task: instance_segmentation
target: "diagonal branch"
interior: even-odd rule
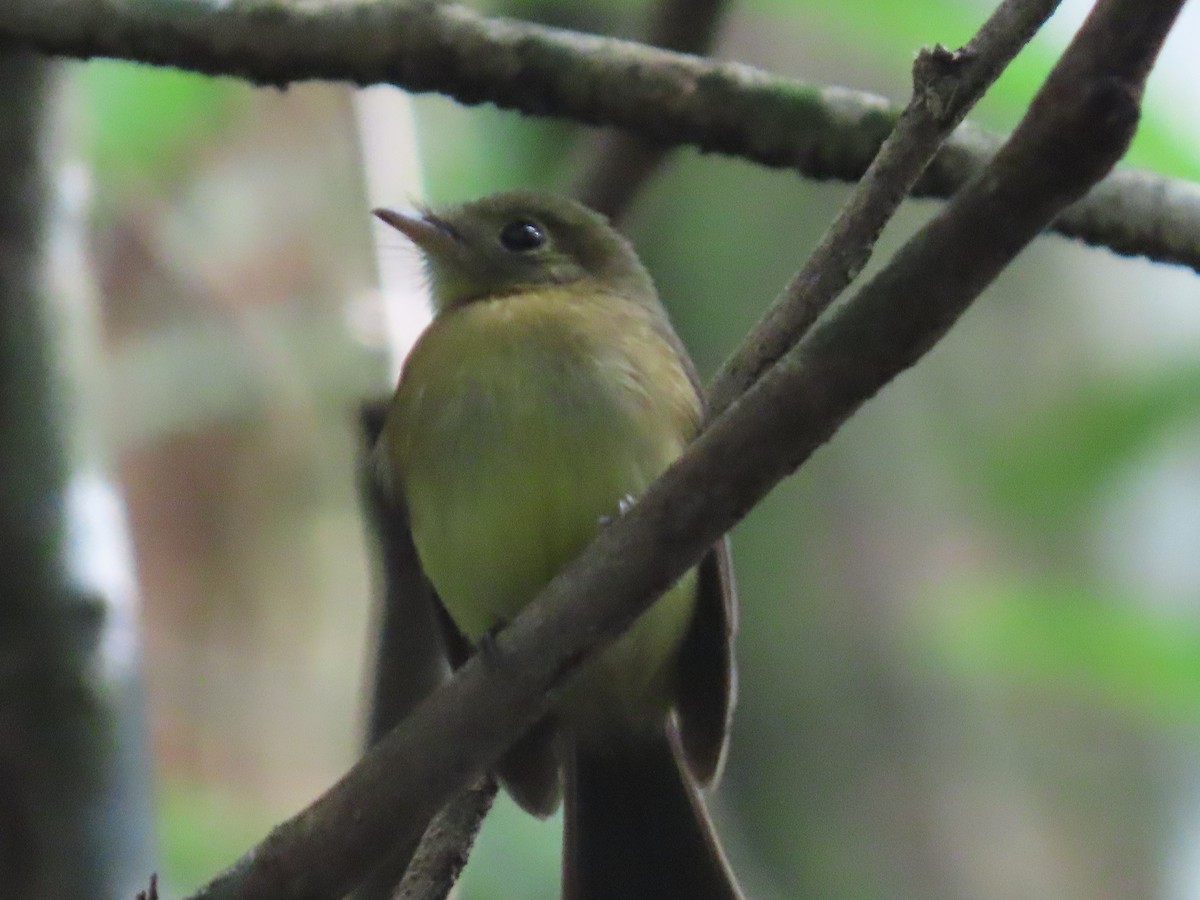
[[[391,900],[441,900],[447,896],[457,881],[484,818],[490,809],[499,786],[492,776],[485,776],[469,788],[458,793],[432,820]]]
[[[838,88],[818,88],[739,64],[715,62],[632,43],[482,16],[460,5],[396,0],[196,0],[137,4],[121,0],[6,0],[0,10],[0,42],[74,58],[105,56],[242,78],[258,84],[283,85],[310,79],[346,80],[357,84],[392,83],[414,92],[438,91],[466,104],[490,102],[500,107],[624,128],[650,140],[739,156],[768,166],[792,168],[809,177],[854,180],[862,175],[900,113],[880,97]],[[1118,173],[1053,226],[1062,233],[1124,253],[1200,268],[1200,185],[1143,173]],[[917,195],[948,196],[976,175],[1001,141],[972,129],[961,130],[948,141],[916,188]]]
[[[1001,3],[969,43],[953,54],[940,46],[919,54],[913,68],[914,94],[895,127],[817,247],[716,378],[709,397],[711,415],[718,415],[813,325],[818,318],[868,263],[878,237],[944,141],[1012,59],[1056,9],[1060,0],[1007,0]]]
[[[1146,76],[1184,0],[1101,0],[1041,89],[1019,127],[982,174],[968,184],[838,313],[817,327],[724,412],[624,517],[611,524],[495,641],[493,653],[472,660],[379,743],[322,798],[287,823],[194,898],[316,898],[340,896],[397,840],[414,839],[447,798],[484,772],[510,742],[552,706],[570,673],[595,649],[616,636],[777,483],[823,444],[857,408],[936,343],[987,284],[1065,207],[1106,174],[1124,152],[1135,129]]]
[[[876,239],[946,137],[1057,7],[1060,0],[1004,0],[967,45],[953,54],[940,47],[922,53],[914,66],[914,97],[832,227],[798,273],[717,379],[709,404],[712,416],[718,414],[808,329],[819,315],[867,262]],[[666,154],[666,148],[649,144],[628,133],[615,133],[600,144],[579,193],[582,200],[612,218],[620,214]],[[693,0],[663,0],[657,7],[650,42],[676,49],[694,49],[713,38],[724,0],[704,0],[696,10]],[[422,843],[437,860],[465,860],[479,822],[472,827],[429,829]],[[457,795],[435,819],[459,820],[465,817],[447,812],[467,808],[486,815],[487,807],[472,805],[470,791]],[[430,868],[452,878],[458,873],[449,866],[419,865],[420,852],[413,864],[423,884],[443,885],[443,881],[423,874]]]

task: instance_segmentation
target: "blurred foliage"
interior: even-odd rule
[[[558,900],[560,893],[559,879],[552,877],[560,867],[561,812],[544,821],[530,816],[520,809],[505,793],[500,792],[472,853],[472,861],[478,853],[479,863],[469,862],[459,882],[461,897],[518,897],[524,900]]]
[[[85,148],[96,176],[115,187],[128,188],[138,181],[143,189],[165,187],[182,167],[204,151],[228,129],[244,106],[245,91],[238,83],[227,79],[216,79],[169,69],[159,69],[127,63],[99,60],[78,68],[76,82],[83,97]]]
[[[955,583],[944,586],[944,615],[932,622],[935,627],[918,636],[917,657],[944,665],[946,674],[963,679],[989,679],[1062,696],[1067,703],[1087,705],[1132,718],[1140,724],[1152,718],[1157,725],[1200,725],[1200,623],[1194,615],[1171,614],[1146,607],[1135,598],[1108,596],[1105,586],[1058,579],[1015,581],[997,576],[980,581]]]
[[[743,693],[717,815],[731,855],[752,897],[1099,899],[1154,895],[1170,850],[1153,843],[1174,822],[1158,786],[1176,776],[1162,748],[1196,723],[1200,670],[1198,606],[1164,613],[1151,587],[1127,578],[1118,586],[1095,560],[1112,555],[1095,529],[1124,476],[1155,464],[1155,451],[1200,419],[1200,367],[1157,352],[1151,338],[1132,364],[1089,365],[1088,320],[1111,317],[1120,302],[1145,304],[1134,319],[1181,316],[1154,302],[1181,284],[1062,241],[1043,241],[1026,253],[925,361],[882,393],[735,531],[735,553],[744,605],[740,645]],[[124,342],[112,368],[128,389],[113,416],[138,444],[163,443],[224,425],[278,431],[265,470],[202,462],[172,479],[194,479],[205,499],[233,483],[268,528],[267,503],[276,499],[272,570],[288,569],[288,553],[325,551],[356,566],[337,528],[352,516],[347,492],[296,489],[317,477],[305,440],[323,444],[330,465],[346,465],[347,450],[330,436],[351,422],[349,396],[371,388],[373,365],[339,328],[343,310],[319,303],[336,289],[314,277],[275,289],[278,296],[315,294],[303,316],[280,303],[250,322],[289,363],[271,371],[260,343],[226,341],[227,321],[175,321]],[[710,376],[818,238],[849,189],[682,149],[640,197],[626,223],[702,373]],[[255,114],[245,90],[230,82],[112,63],[93,63],[73,69],[86,98],[87,150],[96,178],[131,208],[189,192],[198,207],[237,164],[204,168],[215,147],[235,139],[260,151],[275,136],[280,160],[301,152],[286,137],[239,132]],[[732,6],[728,44],[737,58],[813,82],[845,84],[905,101],[913,52],[935,41],[957,46],[980,24],[989,3],[747,0]],[[437,203],[524,184],[564,190],[587,159],[594,130],[425,96],[416,99],[428,196]],[[280,808],[223,791],[168,763],[162,797],[164,870],[174,886],[198,884],[258,839]],[[502,798],[490,816],[462,882],[464,900],[555,897],[559,823],[530,820]],[[352,595],[355,578],[327,563],[323,595],[299,597],[309,570],[293,571],[273,610],[185,608],[184,625],[247,652],[262,649],[240,632],[253,615],[291,636],[341,620],[322,601]],[[1028,47],[971,118],[991,129],[1011,129],[1065,41],[1061,27]],[[1177,98],[1153,91],[1130,161],[1175,175],[1200,176],[1200,151],[1175,128]],[[613,34],[636,35],[647,4],[628,0],[579,4],[526,0],[488,5],[496,12]],[[366,242],[356,210],[312,217],[313,243],[269,257],[271,237],[242,222],[234,243],[254,245],[267,271],[298,272],[330,241]],[[233,572],[253,528],[230,528],[201,551],[215,573],[200,586],[217,598],[260,587],[257,578]],[[884,235],[873,269],[935,208],[911,203]],[[241,727],[277,728],[291,683],[270,669],[263,718]],[[265,179],[261,159],[225,193],[253,197]],[[323,675],[347,666],[324,635],[313,652]],[[319,421],[279,414],[278,397],[290,412],[306,403],[325,414]],[[348,164],[321,168],[321,179],[358,177]],[[236,655],[222,643],[210,674]],[[1178,331],[1200,335],[1200,324],[1180,317]],[[316,722],[318,702],[292,697]],[[217,389],[225,377],[243,385],[236,393]],[[246,291],[263,290],[254,270]]]
[[[199,783],[171,777],[164,784],[159,796],[160,843],[163,851],[160,876],[169,897],[196,890],[266,835],[275,822],[271,813],[251,798],[241,797],[208,783]]]
[[[906,74],[917,49],[939,43],[952,48],[961,46],[974,34],[991,4],[943,0],[924,2],[888,2],[884,0],[849,0],[839,3],[809,0],[798,3],[781,0],[752,0],[749,8],[762,7],[774,15],[794,20],[801,17],[827,31],[832,39],[853,52],[874,57],[874,68]],[[1048,36],[1045,29],[1021,52],[969,117],[972,121],[995,130],[1012,130],[1026,106],[1056,61],[1065,41],[1064,35]],[[1174,104],[1152,97],[1146,108],[1126,163],[1180,177],[1200,179],[1200,157],[1192,141],[1170,124],[1177,112]],[[907,101],[907,82],[900,82],[884,93],[898,103]]]
[[[1027,532],[1033,528],[1040,534],[1061,533],[1063,529],[1081,527],[1122,471],[1133,466],[1173,431],[1194,424],[1200,417],[1200,368],[1192,365],[1166,365],[1143,374],[1089,380],[1063,396],[1030,407],[1028,415],[977,446],[987,451],[978,461],[981,484],[1002,518]]]

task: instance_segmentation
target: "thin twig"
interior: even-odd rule
[[[393,896],[393,900],[443,900],[453,887],[466,863],[470,849],[497,793],[497,782],[490,776],[485,776],[468,789],[459,793],[436,815],[426,831],[408,869]]]
[[[671,149],[669,145],[649,142],[631,132],[609,132],[601,135],[573,193],[579,200],[618,222],[642,186],[660,166]],[[665,49],[701,55],[706,55],[714,44],[728,4],[725,0],[661,0],[655,7],[647,37],[647,44]]]
[[[567,678],[589,654],[613,639],[778,482],[812,454],[865,401],[934,345],[989,282],[1066,206],[1102,178],[1126,149],[1136,126],[1145,78],[1184,0],[1100,0],[1035,99],[1021,124],[993,161],[909,241],[889,264],[834,315],[818,326],[722,414],[626,514],[611,525],[494,640],[494,652],[472,660],[380,742],[323,797],[285,824],[195,898],[324,898],[342,895],[398,838],[418,834],[447,798],[481,775],[516,737],[553,706]]]
[[[0,6],[0,42],[74,58],[107,56],[280,86],[316,78],[361,84],[392,83],[413,92],[437,91],[466,104],[492,103],[500,107],[628,129],[649,140],[674,145],[689,144],[771,166],[792,168],[808,177],[858,180],[901,113],[882,98],[840,88],[818,88],[735,63],[715,62],[642,45],[483,16],[457,4],[390,0],[191,0],[185,3],[130,3],[125,0],[5,0]],[[1066,212],[1053,226],[1061,233],[1129,255],[1200,268],[1200,185],[1145,173],[1117,173],[1079,207]],[[1002,139],[962,127],[948,140],[915,189],[918,196],[949,196],[981,170]]]
[[[940,46],[920,52],[913,66],[913,95],[895,128],[810,257],[756,325],[740,351],[726,362],[709,392],[710,414],[719,414],[810,328],[838,295],[857,277],[869,260],[878,237],[950,133],[1058,6],[1060,0],[1004,0],[967,44],[953,53]]]
[[[157,880],[157,873],[152,873],[150,877],[149,888],[145,891],[139,891],[135,900],[159,900]]]

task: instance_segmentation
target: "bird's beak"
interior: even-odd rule
[[[377,208],[372,211],[373,215],[403,234],[423,251],[434,252],[456,242],[458,236],[438,219],[418,210],[406,211],[396,211],[384,208]]]

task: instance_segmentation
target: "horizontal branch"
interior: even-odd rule
[[[493,642],[488,653],[476,656],[379,743],[324,796],[273,833],[241,861],[195,897],[285,899],[342,896],[393,842],[416,838],[446,799],[484,772],[514,739],[551,708],[568,678],[591,652],[620,633],[776,484],[822,445],[851,413],[930,348],[1004,266],[1066,206],[1107,173],[1124,151],[1134,131],[1145,77],[1184,0],[1101,0],[1033,102],[1025,119],[986,169],[953,198],[854,298],[807,336],[707,427],[685,453],[626,514],[613,522]]]
[[[0,45],[7,43],[72,58],[113,57],[280,86],[315,78],[364,84],[391,83],[413,92],[439,92],[466,104],[489,102],[503,108],[625,128],[653,141],[739,156],[768,166],[791,168],[810,178],[859,179],[901,112],[880,97],[839,88],[816,87],[734,63],[717,62],[638,44],[479,15],[461,5],[395,0],[189,0],[185,2],[131,3],[126,0],[6,0],[0,8]],[[1136,171],[1110,177],[1090,198],[1065,213],[1053,227],[1064,234],[1126,254],[1200,268],[1200,185]],[[953,135],[916,188],[918,195],[949,196],[977,173],[1001,141],[968,127]]]

